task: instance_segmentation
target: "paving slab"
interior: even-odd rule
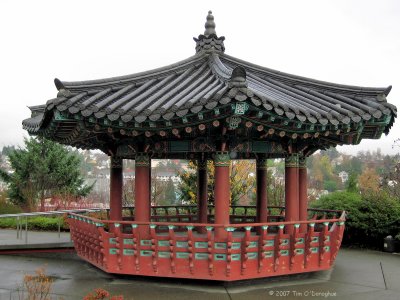
[[[60,232],[60,233],[52,231],[22,231],[21,237],[17,238],[17,231],[14,229],[0,229],[0,251],[9,250],[35,249],[52,248],[63,248],[74,247],[69,232]]]
[[[1,289],[0,287],[0,299],[3,300],[10,299],[10,290],[5,289]]]
[[[349,300],[366,300],[370,299],[381,300],[396,300],[400,299],[400,296],[398,292],[391,290],[379,290],[373,292],[363,293],[353,294],[347,297],[340,298],[338,299]]]
[[[340,249],[340,262],[336,264],[331,277],[331,281],[346,283],[350,282],[353,284],[361,285],[385,289],[385,281],[382,273],[381,262],[386,257],[386,253],[379,253],[382,255],[378,255],[373,251],[364,250],[358,251],[347,249]]]

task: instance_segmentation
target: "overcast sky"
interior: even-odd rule
[[[81,0],[57,1],[36,1],[0,0],[0,81],[1,85],[0,136],[0,147],[11,144],[22,144],[23,137],[27,135],[20,122],[31,115],[27,106],[43,104],[49,99],[56,97],[57,91],[52,81],[55,77],[67,81],[95,79],[130,74],[159,67],[182,60],[194,54],[195,43],[191,38],[204,32],[204,24],[208,10],[212,10],[215,18],[217,34],[225,36],[225,53],[262,66],[294,74],[337,83],[375,87],[394,86],[387,100],[400,108],[400,1],[353,1],[349,0],[315,1],[170,1],[85,1]],[[361,150],[376,150],[379,146],[384,153],[400,152],[400,148],[392,149],[393,140],[400,138],[400,126],[397,120],[389,135],[379,140],[365,140],[358,146],[338,147],[340,151],[355,153]]]

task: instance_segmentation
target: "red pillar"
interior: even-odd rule
[[[257,194],[257,213],[256,222],[263,223],[267,223],[268,211],[267,204],[268,206],[267,193],[267,184],[268,186],[267,179],[267,159],[257,159],[256,165],[257,187],[256,186]]]
[[[215,224],[229,224],[230,193],[230,158],[228,152],[217,152],[215,156],[214,164],[215,168],[215,186],[214,190],[215,216]],[[224,228],[217,228],[215,231],[215,236],[218,238],[223,238],[227,236],[227,233]]]
[[[142,222],[150,222],[151,211],[150,208],[151,204],[150,199],[150,160],[147,154],[139,153],[135,159],[135,221]],[[142,237],[145,237],[149,235],[149,226],[145,226],[141,225],[143,226],[139,226],[139,231]]]
[[[286,158],[285,163],[285,207],[286,205],[285,214],[285,221],[295,221],[299,220],[299,159],[298,154],[292,154]],[[289,226],[288,231],[289,233],[293,231],[293,226]]]
[[[299,159],[299,219],[302,221],[306,221],[308,217],[307,208],[308,210],[308,200],[307,187],[308,189],[307,174],[306,159],[307,158],[303,157]],[[301,232],[306,232],[307,230],[307,225],[303,223],[300,227]]]
[[[119,158],[111,157],[110,176],[110,220],[117,221],[122,220],[122,190],[123,184],[122,159]]]
[[[208,221],[208,202],[207,169],[207,160],[200,160],[199,158],[198,163],[198,171],[197,169],[198,177],[197,193],[198,205],[198,222],[201,223],[207,223]],[[200,232],[205,232],[205,228],[201,227]]]

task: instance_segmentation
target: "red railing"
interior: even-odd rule
[[[151,217],[153,222],[197,222],[197,205],[179,205],[175,206],[169,205],[163,206],[151,206]],[[230,217],[231,223],[251,223],[256,221],[256,206],[246,206],[236,205],[230,207]],[[312,209],[311,207],[308,211],[309,219],[323,219],[334,216],[339,217],[342,211],[334,210]],[[279,206],[268,206],[268,211],[269,221],[283,221],[285,214],[285,207]],[[125,206],[123,209],[123,214],[127,220],[134,220],[135,211],[135,206]],[[208,205],[208,211],[209,221],[213,222],[214,214],[214,206]]]
[[[79,203],[56,204],[46,205],[44,206],[44,210],[45,212],[50,211],[67,210],[80,209],[102,209],[105,207],[99,203],[93,203],[77,202]],[[40,206],[35,210],[40,211]]]
[[[153,222],[115,221],[103,220],[70,213],[70,222],[71,233],[78,255],[107,272],[124,274],[221,280],[227,281],[290,274],[328,269],[333,263],[340,247],[344,228],[345,214],[343,211],[339,217],[292,222],[274,222],[220,225],[222,224],[203,224],[188,222]],[[225,228],[225,234],[221,236],[215,234],[215,228]],[[321,214],[337,214],[337,211],[317,211]],[[202,228],[206,229],[204,234]]]

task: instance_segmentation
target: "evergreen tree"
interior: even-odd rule
[[[86,196],[91,190],[93,185],[89,186],[84,184],[84,180],[80,172],[80,157],[65,147],[41,137],[25,139],[25,148],[12,151],[8,155],[13,173],[8,173],[0,169],[0,176],[8,185],[8,192],[10,199],[13,203],[24,207],[29,210],[35,209],[39,202],[41,210],[44,210],[44,200],[49,197],[57,196],[64,200],[74,197]]]
[[[284,206],[284,202],[285,190],[284,184],[275,176],[271,170],[267,170],[267,193],[268,205],[273,206]]]
[[[176,204],[176,191],[175,186],[173,182],[171,177],[170,177],[167,182],[165,193],[165,203],[166,201],[169,205],[173,204],[172,205]]]
[[[358,179],[356,174],[355,173],[351,173],[348,180],[347,185],[347,191],[352,193],[356,193],[358,192],[357,183]]]
[[[255,176],[250,176],[250,174],[255,172],[255,163],[247,160],[238,160],[232,162],[230,171],[231,199],[231,205],[237,205],[241,199],[249,201],[246,202],[254,202],[255,188]],[[179,191],[181,201],[189,202],[193,204],[197,202],[197,161],[190,161],[188,165],[189,171],[183,171],[177,172],[180,178]],[[208,161],[207,164],[208,188],[208,203],[212,204],[214,201],[214,173],[215,169],[212,161]]]
[[[14,147],[16,146],[4,146],[1,152],[1,153],[3,156],[7,156],[12,152],[17,149]]]

